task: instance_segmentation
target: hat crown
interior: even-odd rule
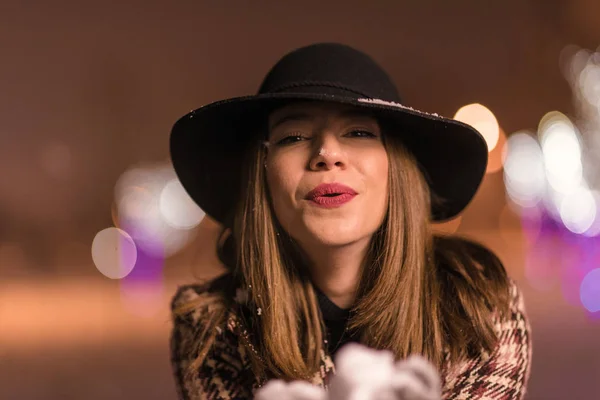
[[[324,88],[336,91],[342,91],[354,97],[364,97],[396,102],[400,103],[400,97],[394,84],[386,72],[370,57],[366,54],[346,45],[335,43],[319,43],[297,49],[283,56],[272,68],[266,76],[259,89],[259,94],[270,93],[293,92],[301,91],[305,93],[313,90],[319,93],[325,93]]]

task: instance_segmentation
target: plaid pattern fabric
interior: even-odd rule
[[[504,320],[495,319],[495,324],[499,337],[499,343],[491,354],[482,353],[479,357],[454,365],[447,363],[441,374],[443,382],[443,399],[462,400],[476,400],[483,399],[504,400],[523,399],[525,395],[530,369],[532,353],[531,340],[531,331],[525,308],[523,297],[515,283],[511,282],[510,291],[511,299],[509,317]]]
[[[481,399],[500,400],[522,399],[525,394],[531,364],[531,341],[530,328],[521,294],[515,283],[511,282],[510,291],[511,295],[510,318],[503,320],[496,318],[495,323],[500,340],[495,350],[490,354],[483,353],[478,357],[453,365],[447,362],[441,372],[443,387],[442,400],[477,400]],[[243,340],[249,340],[244,327],[240,324],[235,312],[230,312],[226,329],[220,331],[209,355],[198,372],[186,377],[185,373],[190,363],[197,355],[196,333],[199,325],[199,310],[184,317],[174,317],[171,339],[171,360],[179,396],[183,400],[210,399],[251,399],[255,390],[261,385],[252,374],[245,346]],[[332,375],[335,374],[335,367],[330,356],[323,351],[321,367],[312,380],[313,384],[326,388]],[[195,284],[180,287],[173,299],[172,308],[202,296],[211,295]]]

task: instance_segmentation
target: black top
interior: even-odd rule
[[[349,342],[358,342],[358,336],[356,333],[349,331],[345,331],[347,323],[350,317],[350,309],[343,309],[339,307],[334,303],[321,291],[315,286],[314,286],[320,308],[326,328],[326,337],[329,354],[333,357],[337,350],[345,344]]]
[[[329,354],[333,359],[335,352],[345,344],[349,342],[359,342],[359,335],[355,332],[349,331],[345,331],[351,313],[350,309],[343,309],[339,307],[334,303],[315,285],[313,285],[317,296],[317,300],[322,314],[326,330],[324,334],[327,341],[327,347]],[[237,287],[236,281],[231,273],[227,273],[215,278],[201,289],[209,292],[222,290],[226,292],[233,298]],[[255,329],[254,311],[247,307],[242,307],[240,310],[242,314],[240,316],[248,325],[250,329]]]

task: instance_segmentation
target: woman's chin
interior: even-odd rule
[[[356,232],[350,232],[342,230],[336,230],[328,229],[324,231],[320,230],[316,231],[309,234],[312,242],[319,244],[323,246],[327,246],[336,247],[347,245],[354,243],[360,240],[364,235],[361,235]]]
[[[309,245],[337,247],[347,245],[370,238],[375,228],[371,229],[365,226],[364,222],[353,218],[316,218],[312,216],[309,218],[305,218],[289,223],[285,228],[290,234],[294,238],[302,244]]]

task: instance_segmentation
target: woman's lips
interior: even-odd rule
[[[353,199],[358,194],[355,190],[348,186],[334,182],[332,183],[323,183],[317,186],[307,193],[306,198],[309,201],[314,205],[325,208],[332,208],[339,207]]]
[[[340,195],[344,194],[357,195],[356,191],[350,187],[339,183],[334,182],[332,183],[324,183],[320,184],[307,193],[306,198],[308,200],[312,200],[317,197],[328,196]]]
[[[357,194],[345,193],[336,195],[326,195],[313,197],[309,201],[315,205],[325,208],[334,208],[339,207],[348,202],[352,200]]]

